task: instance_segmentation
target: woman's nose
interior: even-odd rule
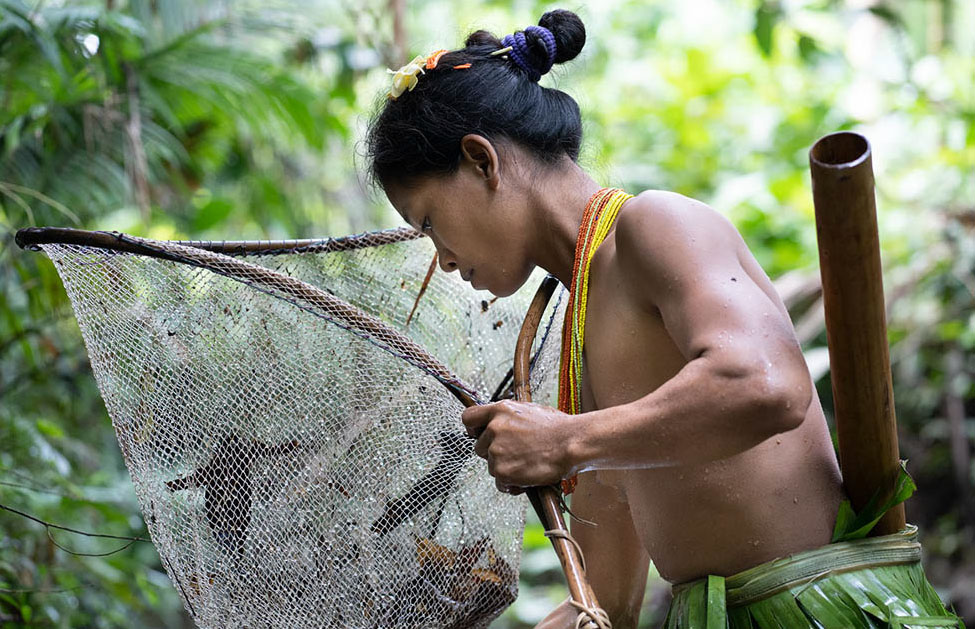
[[[439,251],[439,265],[444,272],[451,272],[457,269],[457,264],[455,256],[448,250],[441,248]]]

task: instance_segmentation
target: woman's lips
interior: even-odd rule
[[[475,273],[473,268],[467,274],[465,278],[475,290],[480,290],[484,288],[483,286],[473,280],[474,275]]]

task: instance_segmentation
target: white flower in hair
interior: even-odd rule
[[[412,91],[415,87],[418,81],[418,75],[423,73],[423,65],[427,58],[419,54],[411,61],[395,71],[387,68],[387,72],[393,74],[392,84],[389,93],[389,98],[394,100],[407,90]]]

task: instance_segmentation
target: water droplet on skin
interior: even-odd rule
[[[796,504],[798,504],[798,497],[794,497],[793,499],[793,503]]]

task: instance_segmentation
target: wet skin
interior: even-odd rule
[[[825,420],[785,307],[734,227],[708,206],[671,192],[647,191],[628,201],[592,263],[584,356],[583,413],[571,417],[539,405],[507,401],[466,410],[462,419],[501,489],[513,492],[581,473],[571,506],[577,515],[598,525],[573,523],[572,532],[585,551],[592,586],[617,628],[635,626],[650,559],[665,579],[677,584],[711,574],[728,575],[775,558],[828,543],[841,495],[840,476]],[[408,222],[432,235],[445,270],[459,270],[479,287],[510,295],[538,263],[568,284],[576,235],[585,203],[598,186],[570,161],[556,167],[528,168],[531,159],[515,147],[500,152],[480,136],[466,136],[459,171],[402,188],[386,187],[391,201]],[[576,613],[563,604],[539,626],[572,626]]]

